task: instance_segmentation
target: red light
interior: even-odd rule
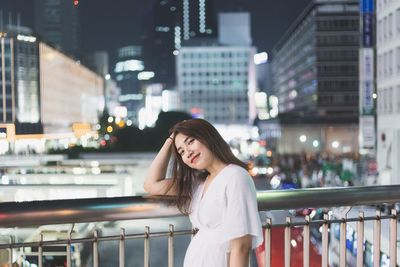
[[[79,4],[79,0],[74,0],[73,2],[74,6],[78,6]]]

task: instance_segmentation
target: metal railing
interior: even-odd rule
[[[14,203],[0,203],[0,228],[9,227],[19,227],[61,224],[71,224],[87,222],[96,222],[161,218],[181,215],[176,208],[169,205],[171,199],[149,196],[141,197],[127,197],[42,201]],[[303,220],[292,221],[291,217],[287,217],[285,222],[272,222],[271,218],[266,218],[264,222],[265,234],[265,254],[263,259],[265,266],[271,266],[271,232],[274,227],[284,227],[284,261],[285,267],[291,264],[291,230],[295,227],[302,227],[303,249],[303,266],[310,266],[310,229],[314,227],[321,229],[321,267],[329,266],[329,225],[334,224],[340,224],[340,261],[339,266],[346,266],[346,228],[349,223],[357,223],[357,251],[363,251],[364,229],[364,221],[374,221],[373,231],[374,235],[373,266],[379,266],[381,242],[381,222],[387,219],[390,223],[390,266],[395,267],[397,260],[397,224],[398,216],[394,208],[391,214],[383,215],[378,210],[374,216],[367,217],[361,212],[355,218],[347,218],[347,214],[341,218],[334,218],[325,213],[323,218],[318,220],[311,220],[310,216],[306,216]],[[388,186],[350,187],[338,188],[320,188],[279,191],[261,191],[257,193],[258,206],[260,211],[271,210],[285,210],[311,207],[316,208],[348,207],[364,205],[379,205],[385,203],[400,203],[400,185]],[[37,248],[38,266],[43,267],[43,247],[47,246],[62,245],[66,246],[66,252],[67,266],[71,267],[71,245],[78,243],[90,243],[92,248],[93,262],[94,267],[99,266],[98,248],[99,242],[114,241],[119,241],[119,267],[125,266],[125,240],[130,239],[143,239],[144,257],[144,266],[149,266],[150,258],[150,239],[154,237],[168,237],[168,266],[174,266],[174,237],[182,235],[190,235],[194,233],[192,229],[176,231],[171,223],[169,231],[159,232],[151,232],[147,226],[144,233],[127,234],[122,228],[120,235],[108,236],[99,236],[96,230],[91,236],[80,238],[72,238],[72,228],[67,239],[43,241],[43,236],[39,237],[37,242],[15,242],[12,237],[9,243],[0,244],[0,250],[9,250],[9,263],[12,267],[13,255],[13,250],[18,248],[33,247]],[[363,266],[363,253],[357,253],[357,266]]]

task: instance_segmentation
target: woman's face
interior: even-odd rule
[[[175,136],[175,144],[177,151],[181,158],[184,163],[191,168],[199,170],[203,170],[208,168],[212,163],[214,157],[211,151],[202,143],[196,139],[192,137],[179,133]]]

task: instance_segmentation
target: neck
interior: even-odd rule
[[[216,176],[227,164],[217,159],[216,158],[207,170],[209,173],[209,177],[212,178]]]

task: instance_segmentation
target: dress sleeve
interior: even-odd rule
[[[223,223],[222,227],[223,231],[222,235],[223,247],[225,251],[230,252],[230,240],[247,235],[252,235],[252,248],[255,248],[261,244],[263,240],[262,232],[262,228],[258,212],[255,186],[250,176],[245,171],[233,174],[228,178],[225,193],[226,208],[224,212]]]

